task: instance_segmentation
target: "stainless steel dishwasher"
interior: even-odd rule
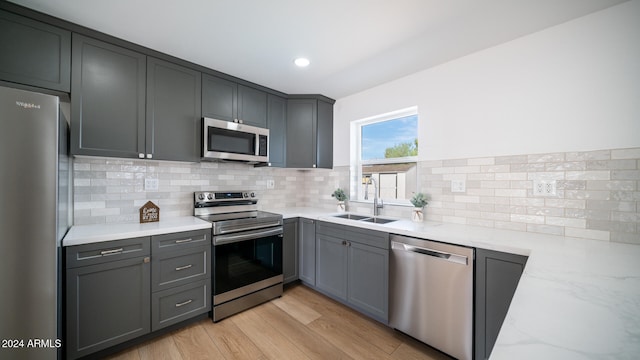
[[[390,288],[390,326],[411,336],[449,355],[461,360],[472,360],[473,310],[473,271],[474,249],[396,235],[391,235]]]

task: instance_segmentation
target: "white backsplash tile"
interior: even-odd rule
[[[640,243],[640,148],[579,152],[536,154],[460,159],[450,159],[423,161],[418,164],[419,190],[432,196],[426,211],[427,220],[548,234],[571,236],[610,241]],[[273,168],[254,168],[248,165],[222,162],[190,163],[81,157],[74,159],[74,186],[75,224],[138,222],[138,209],[149,199],[161,207],[161,218],[192,215],[193,191],[253,189],[260,192],[260,207],[271,209],[310,206],[333,212],[337,208],[331,194],[336,187],[350,190],[348,165],[327,169],[302,170]],[[557,197],[533,196],[533,180],[557,180]],[[380,215],[409,218],[412,207],[385,204]],[[368,203],[348,202],[349,211],[370,214],[373,208]],[[451,193],[451,180],[466,180],[466,193]],[[144,191],[144,178],[159,179],[158,191]],[[267,180],[274,180],[274,189],[267,189]]]

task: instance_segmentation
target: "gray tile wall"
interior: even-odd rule
[[[426,210],[427,220],[530,232],[561,235],[618,242],[640,243],[640,148],[580,152],[554,153],[429,161],[419,162],[419,186],[421,191],[430,195],[432,199]],[[261,208],[312,206],[335,211],[335,201],[330,195],[337,186],[349,190],[349,166],[331,169],[300,170],[269,168],[255,168],[243,164],[225,163],[207,163],[193,164],[139,160],[119,160],[96,158],[75,158],[74,163],[75,224],[122,222],[138,221],[138,209],[149,199],[161,207],[161,218],[192,215],[192,192],[201,190],[236,189],[255,189],[261,192]],[[557,180],[557,196],[533,196],[533,180]],[[411,207],[385,205],[382,215],[410,218]],[[349,202],[349,211],[371,214],[371,204]],[[159,191],[145,192],[144,177],[159,178]],[[451,180],[465,180],[465,193],[451,193]],[[275,180],[275,189],[266,189],[267,179]]]

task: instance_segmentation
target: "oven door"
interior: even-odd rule
[[[204,159],[213,159],[230,160],[252,162],[257,163],[268,162],[268,142],[269,130],[252,126],[231,122],[207,118],[203,118],[203,150],[202,155]]]
[[[282,265],[282,243],[283,239],[282,227],[272,228],[220,235],[213,237],[214,272],[213,291],[214,306],[282,282],[283,278]]]

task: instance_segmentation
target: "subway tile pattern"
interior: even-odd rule
[[[591,151],[423,161],[418,164],[419,190],[430,195],[431,200],[426,210],[427,220],[609,241],[640,244],[640,148]],[[148,200],[154,201],[161,209],[161,218],[192,215],[193,191],[257,189],[261,195],[260,207],[271,209],[308,206],[335,211],[336,205],[331,193],[338,187],[349,190],[350,168],[346,166],[324,169],[304,170],[269,168],[256,168],[243,164],[218,162],[193,164],[176,162],[95,158],[74,158],[74,224],[82,224],[138,221],[138,209]],[[556,180],[556,196],[537,196],[532,193],[534,180]],[[380,215],[410,218],[411,207],[386,204]],[[368,214],[372,212],[371,203],[348,202],[349,211]],[[159,191],[144,191],[144,178],[158,178]],[[465,180],[465,193],[451,193],[451,180]],[[275,189],[267,189],[267,180],[275,180]]]

